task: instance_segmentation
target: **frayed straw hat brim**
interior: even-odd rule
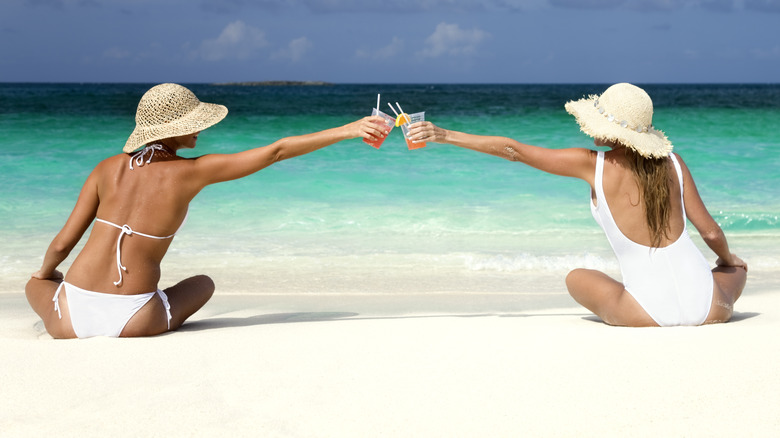
[[[228,111],[226,107],[222,105],[206,103],[202,103],[193,111],[178,121],[166,124],[146,127],[136,127],[130,136],[123,150],[128,153],[132,152],[145,145],[154,141],[172,137],[190,134],[203,130],[214,125],[222,120],[227,115]]]
[[[596,104],[600,96],[590,96],[579,100],[566,103],[565,108],[568,113],[574,116],[579,125],[582,132],[594,138],[598,138],[610,141],[617,141],[632,149],[641,155],[648,158],[660,158],[668,156],[673,147],[670,141],[662,131],[656,129],[650,124],[644,132],[639,132],[632,126],[625,127],[620,125],[620,119],[614,120],[607,119],[606,114],[600,113]]]
[[[228,109],[223,105],[201,102],[187,88],[174,84],[164,84],[154,87],[145,94],[141,101],[136,119],[136,126],[122,150],[127,153],[132,152],[145,145],[158,140],[195,133],[206,129],[221,121],[228,114]],[[155,119],[160,122],[154,124]]]

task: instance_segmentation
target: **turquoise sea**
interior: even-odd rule
[[[399,270],[423,277],[427,271],[526,274],[545,272],[558,275],[580,265],[614,271],[616,263],[588,208],[588,187],[584,182],[547,175],[526,166],[446,145],[408,151],[399,129],[395,128],[379,151],[358,140],[347,141],[299,158],[280,163],[244,179],[206,188],[192,204],[188,222],[174,243],[162,269],[215,271],[236,269],[232,287],[249,290],[264,271],[269,276],[309,275],[306,291],[316,292],[319,270],[343,277],[353,269],[362,272]],[[135,108],[142,94],[154,84],[0,84],[0,271],[3,291],[19,286],[38,267],[47,245],[64,223],[89,172],[101,159],[119,152],[134,126]],[[381,92],[383,111],[390,112],[386,102],[398,102],[407,113],[425,111],[426,117],[444,127],[476,133],[508,136],[524,142],[552,148],[594,147],[563,108],[565,101],[603,92],[605,84],[540,85],[357,85],[254,87],[187,84],[204,101],[225,104],[231,111],[224,121],[201,134],[197,149],[182,155],[234,152],[270,143],[279,138],[337,126],[369,114]],[[733,251],[746,259],[753,271],[774,277],[780,270],[780,171],[780,85],[643,85],[655,102],[654,126],[665,131],[692,171],[706,205],[727,234]],[[257,276],[244,281],[242,272]]]

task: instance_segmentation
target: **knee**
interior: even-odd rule
[[[28,301],[29,302],[34,293],[34,282],[37,280],[34,278],[32,278],[26,283],[25,288],[25,294]]]
[[[193,277],[193,280],[197,282],[198,287],[206,297],[210,298],[213,294],[215,290],[215,284],[212,278],[206,275],[200,275]]]
[[[44,299],[47,288],[50,284],[46,283],[50,280],[41,280],[36,278],[32,278],[25,284],[25,295],[29,303],[35,308],[35,304]],[[50,291],[54,292],[53,287]]]
[[[586,269],[578,268],[573,270],[568,273],[565,279],[565,283],[570,294],[573,294],[573,290],[578,283],[581,278],[586,271]]]
[[[41,284],[46,280],[41,280],[33,277],[26,283],[25,288],[25,292],[28,297],[36,293],[34,292],[39,289]]]

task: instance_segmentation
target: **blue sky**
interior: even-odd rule
[[[780,0],[277,0],[0,0],[0,82],[215,82],[281,80],[318,80],[341,83],[609,83],[623,81],[642,83],[780,82]]]

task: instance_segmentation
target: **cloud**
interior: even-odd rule
[[[548,0],[551,7],[556,8],[591,10],[614,10],[621,9],[645,12],[650,11],[674,11],[686,9],[700,9],[719,12],[730,12],[739,9],[742,3],[752,3],[771,8],[773,3],[780,11],[780,0]]]
[[[384,0],[297,0],[285,0],[292,6],[298,4],[302,5],[309,10],[315,13],[348,13],[361,12],[386,13],[392,10],[408,13],[426,11],[438,11],[444,9],[450,12],[454,11],[458,12],[478,10],[483,10],[485,5],[491,3],[496,0],[395,0],[391,2]]]
[[[745,7],[748,9],[754,10],[762,12],[767,12],[780,13],[780,0],[747,0],[745,3]]]
[[[207,61],[218,61],[226,59],[246,59],[250,58],[268,45],[264,31],[248,25],[242,21],[238,20],[228,24],[217,38],[203,41],[197,51],[198,56]]]
[[[584,9],[599,9],[614,8],[623,4],[626,0],[549,0],[550,5],[554,7]]]
[[[27,2],[30,6],[37,7],[47,7],[59,10],[64,10],[73,7],[81,8],[86,7],[100,7],[102,6],[99,1],[95,0],[28,0]]]
[[[200,9],[209,14],[219,14],[231,16],[244,13],[250,9],[272,12],[277,12],[286,9],[290,6],[294,6],[295,2],[288,0],[200,0],[199,5]]]
[[[273,54],[272,58],[277,59],[286,59],[296,63],[301,60],[305,54],[309,52],[314,46],[312,42],[307,37],[301,37],[290,41],[288,46],[277,51]]]
[[[780,13],[780,0],[548,0],[550,6],[554,8],[585,9],[601,10],[608,9],[623,9],[639,11],[674,11],[686,9],[700,9],[708,11],[725,13],[737,11],[744,9],[762,12]],[[515,0],[516,3],[524,0]]]
[[[443,22],[438,24],[433,34],[428,37],[425,42],[425,47],[417,53],[419,57],[428,58],[435,58],[443,56],[449,56],[470,55],[476,53],[478,45],[489,38],[490,34],[477,28],[469,30],[462,29],[456,24],[448,24]]]
[[[702,0],[700,4],[703,9],[706,10],[716,12],[730,12],[734,11],[736,6],[734,0]]]
[[[627,5],[628,8],[643,12],[650,11],[671,11],[685,8],[691,6],[691,1],[671,0],[639,0],[635,2],[629,2]],[[698,5],[698,1],[695,1],[696,5]]]
[[[386,46],[375,49],[360,49],[356,52],[356,56],[360,58],[378,60],[385,60],[393,58],[402,52],[404,45],[403,40],[395,36],[394,36],[391,42]]]

